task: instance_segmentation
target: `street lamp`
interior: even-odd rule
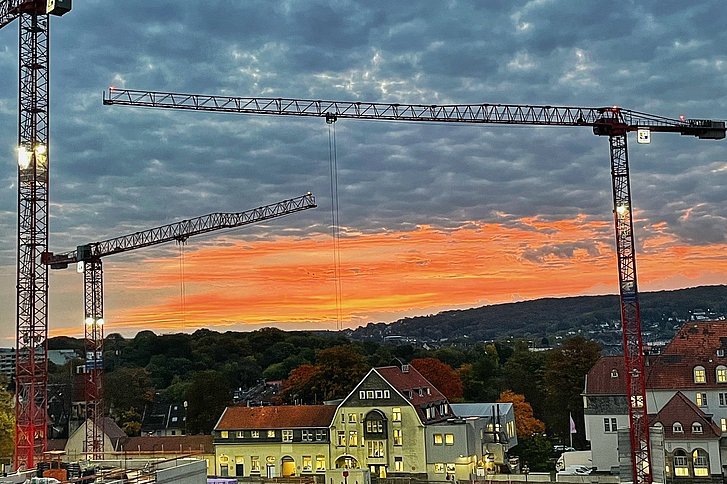
[[[522,472],[525,476],[525,481],[527,484],[528,480],[528,475],[530,470],[527,464],[528,463],[525,463],[522,468]]]
[[[187,431],[187,415],[188,401],[185,400],[183,403],[184,410],[184,414],[183,418],[184,422],[184,435],[186,435]]]

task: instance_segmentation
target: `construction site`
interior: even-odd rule
[[[49,191],[55,180],[50,168],[52,147],[63,139],[51,139],[50,100],[51,59],[49,24],[74,15],[70,0],[1,0],[0,5],[0,28],[19,26],[17,177],[17,247],[15,373],[15,452],[8,474],[1,482],[118,482],[159,483],[238,482],[218,477],[210,470],[209,449],[158,449],[153,453],[110,450],[104,429],[104,347],[108,316],[104,312],[104,273],[102,261],[109,256],[168,243],[184,244],[192,237],[273,220],[316,208],[316,198],[310,192],[235,212],[217,212],[147,228],[142,223],[130,233],[94,241],[78,240],[75,247],[59,250],[49,238],[49,222],[54,204]],[[547,127],[566,130],[587,130],[596,137],[603,156],[603,170],[610,172],[612,205],[601,209],[614,213],[612,238],[617,258],[612,272],[617,275],[619,303],[629,417],[630,483],[648,484],[654,481],[645,380],[646,376],[636,264],[639,246],[634,237],[635,208],[632,203],[628,140],[629,136],[639,144],[650,144],[653,133],[659,136],[676,135],[709,141],[725,139],[725,120],[676,118],[641,112],[618,106],[556,106],[548,104],[455,104],[348,101],[167,92],[159,85],[156,90],[111,87],[103,93],[103,104],[121,120],[129,110],[146,107],[146,116],[154,116],[156,111],[196,111],[200,117],[216,112],[250,118],[300,117],[329,126],[350,121],[386,121],[393,132],[399,124],[477,125],[480,129],[518,127],[525,130]],[[49,337],[49,271],[73,268],[83,277],[83,332],[86,362],[78,370],[83,376],[84,402],[76,409],[84,422],[77,435],[84,455],[71,457],[62,451],[49,449],[48,341]],[[329,480],[348,482],[349,471],[333,469]],[[337,221],[333,214],[334,239]]]

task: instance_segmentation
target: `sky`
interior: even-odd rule
[[[727,119],[727,7],[722,0],[695,2],[660,0],[621,1],[423,0],[414,2],[323,0],[171,2],[85,0],[51,22],[50,249],[58,253],[89,243],[212,212],[241,211],[313,192],[318,208],[252,226],[191,238],[183,248],[171,244],[104,258],[105,332],[130,336],[148,328],[159,334],[207,328],[225,332],[275,326],[284,329],[337,329],[454,309],[548,297],[617,293],[608,139],[594,136],[590,129],[341,120],[331,127],[323,119],[172,111],[102,105],[102,92],[110,86],[132,89],[226,95],[424,104],[502,103],[596,107],[612,105],[669,117]],[[648,146],[628,140],[639,288],[648,291],[727,283],[727,143],[654,133]],[[0,345],[14,345],[17,211],[17,21],[0,32]],[[82,277],[71,269],[50,274],[49,329],[51,336],[83,334]]]

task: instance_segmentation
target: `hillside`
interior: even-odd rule
[[[520,338],[551,338],[579,332],[586,332],[592,335],[618,333],[620,319],[618,295],[606,295],[540,299],[514,303],[491,305],[464,310],[447,311],[434,315],[401,319],[392,323],[373,323],[352,332],[353,339],[379,339],[393,335],[414,338],[421,341],[434,341],[466,338],[476,341],[504,339],[511,337]],[[727,285],[716,285],[669,291],[647,292],[640,294],[642,321],[642,332],[654,338],[668,338],[673,334],[675,326],[688,319],[695,310],[709,311],[711,317],[727,316]]]

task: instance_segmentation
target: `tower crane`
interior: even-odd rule
[[[402,104],[251,97],[239,97],[175,93],[111,88],[104,95],[104,104],[141,107],[164,108],[244,114],[321,117],[332,123],[341,118],[352,119],[421,122],[578,127],[590,127],[595,135],[609,137],[612,192],[624,356],[626,372],[627,408],[629,413],[632,479],[637,484],[652,482],[642,337],[638,292],[627,142],[627,133],[638,132],[640,141],[650,140],[650,132],[664,132],[692,136],[702,139],[724,139],[726,131],[724,121],[701,119],[676,119],[639,112],[618,107],[576,107],[541,105],[501,104]]]
[[[239,227],[269,220],[316,207],[315,197],[311,193],[301,196],[241,212],[231,213],[214,213],[153,228],[135,233],[78,246],[76,250],[59,254],[45,253],[42,258],[43,262],[53,269],[64,269],[73,264],[78,264],[79,272],[83,272],[84,280],[84,337],[86,350],[84,378],[85,400],[85,450],[93,458],[103,458],[104,444],[103,436],[96,424],[98,418],[103,415],[102,395],[103,385],[103,281],[102,258],[111,255],[161,244],[172,241],[184,242],[190,237],[218,230]]]
[[[0,29],[19,17],[19,111],[18,142],[18,211],[16,301],[17,305],[16,326],[15,410],[16,414],[14,464],[15,468],[31,468],[47,447],[47,397],[48,271],[40,261],[40,254],[46,250],[48,243],[49,89],[49,14],[61,16],[71,10],[71,0],[0,0]]]

